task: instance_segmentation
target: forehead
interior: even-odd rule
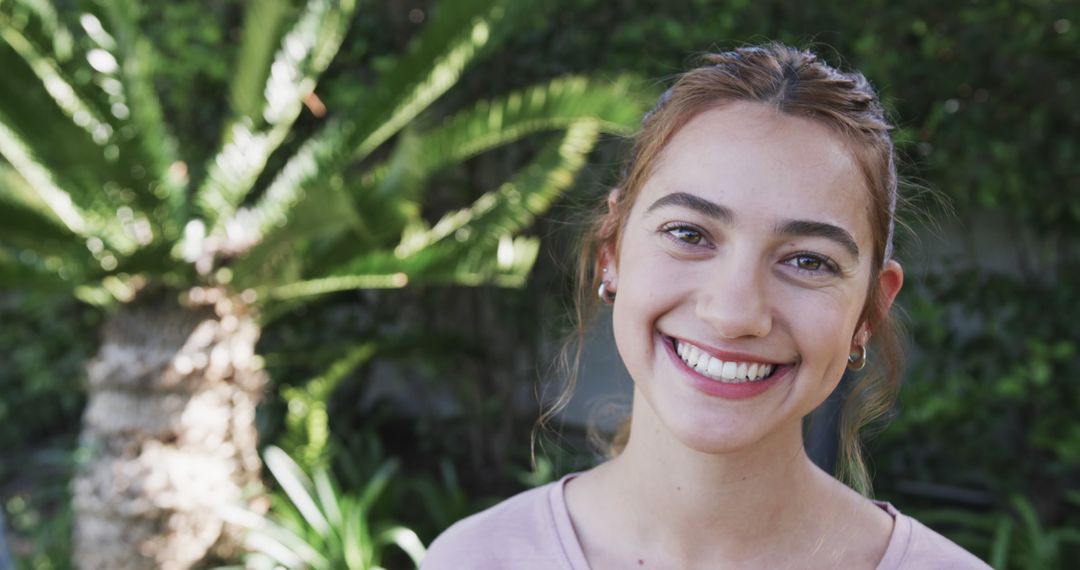
[[[870,240],[868,190],[852,154],[838,135],[823,125],[808,119],[788,115],[759,103],[738,103],[700,113],[680,129],[663,150],[657,164],[634,206],[635,212],[642,212],[655,200],[667,194],[679,191],[693,193],[733,209],[739,221],[774,221],[778,219],[812,219],[846,227],[860,243]]]

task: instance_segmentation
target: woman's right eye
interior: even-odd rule
[[[700,229],[693,226],[682,224],[673,224],[662,228],[662,231],[679,242],[689,245],[701,245],[705,240],[704,233]]]

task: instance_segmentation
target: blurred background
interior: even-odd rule
[[[590,338],[578,397],[532,457],[531,436],[542,398],[553,398],[564,375],[555,362],[568,332],[574,245],[582,213],[607,193],[640,116],[677,73],[695,64],[695,54],[771,39],[813,49],[829,62],[865,73],[892,113],[911,207],[898,240],[908,279],[899,301],[908,330],[910,362],[893,419],[866,434],[875,493],[999,568],[1063,568],[1080,557],[1080,295],[1073,286],[1080,267],[1080,3],[1048,0],[864,1],[842,5],[784,0],[679,1],[309,0],[136,2],[132,0],[0,0],[0,564],[0,569],[94,567],[413,568],[435,536],[455,521],[513,494],[597,462],[587,431],[609,427],[628,386],[602,318]]]

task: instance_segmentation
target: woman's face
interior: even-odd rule
[[[840,380],[855,340],[864,343],[867,336],[859,321],[872,277],[890,303],[902,283],[901,269],[893,262],[879,275],[874,270],[868,194],[852,156],[831,130],[808,120],[784,115],[762,104],[740,103],[702,113],[685,125],[667,145],[652,175],[636,199],[622,231],[617,259],[607,251],[605,266],[617,292],[613,315],[615,341],[639,393],[661,424],[689,448],[715,453],[740,449],[781,431],[798,430],[802,419],[826,398]]]

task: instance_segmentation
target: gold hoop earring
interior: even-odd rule
[[[859,345],[857,350],[850,352],[848,358],[848,369],[854,371],[859,371],[866,367],[868,359],[867,349],[865,344],[863,345]]]

